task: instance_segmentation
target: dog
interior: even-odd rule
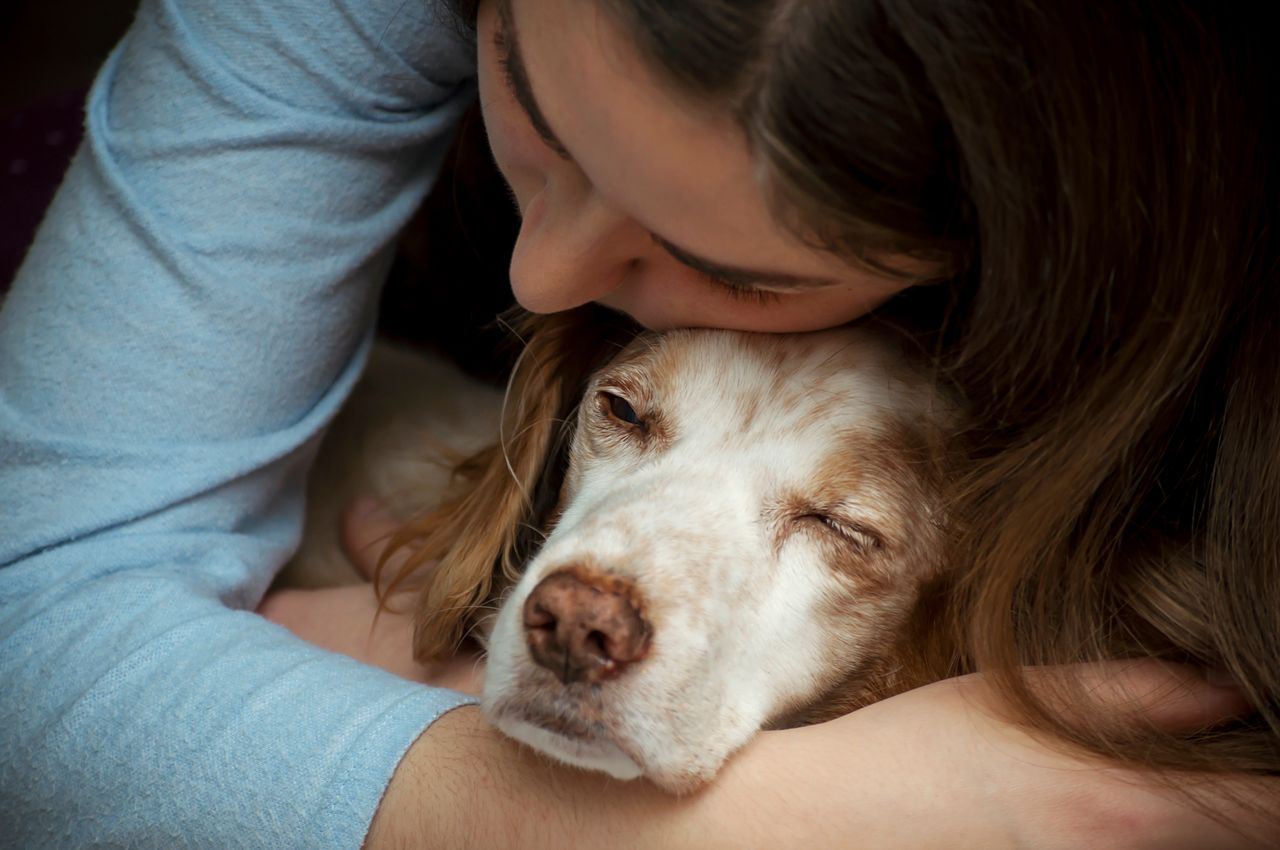
[[[919,683],[907,666],[909,624],[924,589],[944,574],[942,489],[957,407],[902,335],[866,323],[822,332],[779,336],[703,329],[640,333],[591,364],[531,343],[517,400],[509,392],[503,417],[497,392],[452,379],[478,413],[474,422],[452,432],[499,439],[462,480],[437,484],[437,508],[408,523],[401,539],[422,561],[438,559],[418,605],[415,649],[421,658],[452,652],[468,634],[476,637],[488,653],[482,711],[499,731],[557,760],[625,780],[642,776],[676,794],[704,785],[756,731],[820,722]],[[398,505],[414,483],[402,479],[375,494],[389,505]],[[365,468],[396,466],[382,442],[381,457],[364,459]],[[414,427],[430,432],[440,423],[419,421]]]

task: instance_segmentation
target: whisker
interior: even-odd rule
[[[499,606],[486,604],[476,605],[470,605],[462,604],[459,605],[433,609],[432,613],[436,615],[451,613],[457,611],[489,611],[496,613],[500,610]]]

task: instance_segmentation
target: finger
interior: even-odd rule
[[[1213,727],[1231,719],[1247,716],[1253,710],[1242,690],[1228,679],[1207,677],[1203,670],[1194,666],[1141,659],[1092,664],[1075,665],[1057,670],[1039,668],[1028,671],[1028,680],[1034,690],[1041,689],[1051,702],[1061,691],[1055,686],[1061,683],[1059,676],[1064,673],[1075,678],[1076,683],[1092,701],[1113,711],[1120,720],[1145,720],[1171,732],[1190,732]]]
[[[1129,675],[1134,677],[1129,690],[1133,693],[1138,710],[1150,717],[1155,723],[1170,731],[1187,732],[1219,725],[1225,721],[1248,716],[1254,711],[1242,689],[1230,680],[1210,680],[1203,669],[1189,665],[1148,662],[1141,664],[1139,670],[1127,671],[1120,677],[1122,684]]]

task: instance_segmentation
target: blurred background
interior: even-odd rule
[[[130,23],[138,0],[1,0],[0,5],[0,293],[8,285],[81,137],[82,103],[95,72]]]
[[[437,184],[405,232],[383,294],[379,325],[383,335],[401,342],[442,351],[476,376],[495,381],[505,374],[512,355],[509,334],[494,323],[494,316],[512,304],[507,272],[518,223],[506,185],[494,168],[477,109],[465,119]],[[139,0],[0,0],[0,299],[6,291],[80,141],[83,123],[83,103],[97,70],[131,23]]]

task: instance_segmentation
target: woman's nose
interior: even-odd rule
[[[601,298],[623,284],[653,249],[652,241],[643,227],[590,193],[575,198],[545,190],[527,206],[513,255],[510,273],[514,293],[522,306],[535,313],[548,313],[572,308]]]

